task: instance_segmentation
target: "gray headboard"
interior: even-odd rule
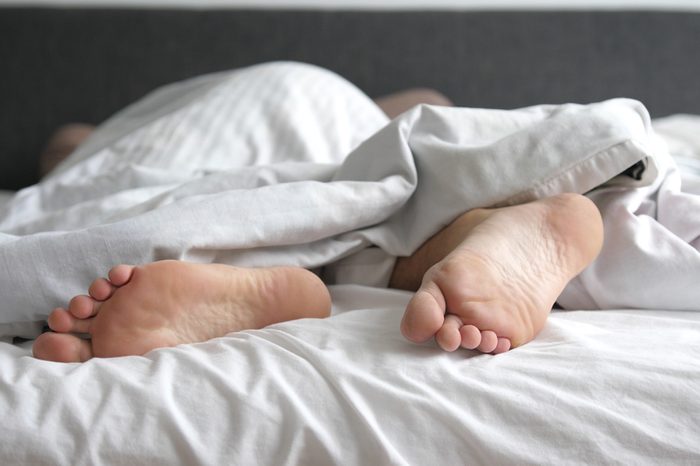
[[[461,106],[511,108],[539,103],[586,102],[624,95],[644,101],[654,116],[680,112],[700,113],[700,14],[626,11],[577,12],[398,12],[235,10],[137,10],[2,8],[0,18],[0,189],[15,189],[36,182],[36,158],[49,133],[60,124],[73,121],[98,122],[158,85],[198,74],[272,60],[289,59],[317,64],[341,73],[373,97],[410,86],[429,86],[441,90]]]

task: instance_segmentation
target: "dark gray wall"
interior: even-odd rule
[[[586,102],[625,95],[643,100],[655,116],[678,112],[700,113],[700,86],[696,85],[700,70],[700,14],[657,12],[400,12],[270,11],[194,11],[0,8],[0,188],[14,189],[36,182],[36,157],[51,130],[62,123],[76,121],[97,123],[158,85],[198,74],[272,60],[291,59],[318,64],[339,72],[373,96],[412,86],[431,86],[444,92],[458,104],[468,106],[511,108],[539,103]]]

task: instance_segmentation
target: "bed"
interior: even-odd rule
[[[142,356],[90,360],[82,364],[49,363],[31,358],[31,340],[5,338],[0,344],[0,405],[6,418],[0,429],[0,463],[15,464],[423,464],[431,462],[465,464],[697,464],[700,458],[700,300],[677,306],[672,296],[648,296],[625,276],[602,284],[610,303],[624,293],[641,296],[641,305],[592,310],[585,306],[554,311],[542,332],[531,343],[496,357],[469,351],[444,353],[433,342],[417,345],[404,340],[398,325],[411,293],[351,283],[330,285],[334,311],[329,319],[304,319],[232,334],[206,342],[156,350]],[[696,85],[698,15],[681,12],[589,11],[563,12],[421,12],[129,10],[7,8],[0,15],[0,57],[5,65],[0,132],[0,210],[15,191],[36,182],[37,155],[50,130],[67,121],[99,122],[156,86],[187,77],[273,60],[296,60],[323,66],[341,74],[372,97],[413,86],[436,87],[462,106],[509,109],[542,103],[591,102],[623,96],[644,101],[657,132],[680,168],[685,190],[700,195],[700,121],[700,91]],[[682,287],[692,299],[700,276],[689,274]],[[3,313],[14,311],[5,296]],[[5,265],[13,258],[3,250]]]

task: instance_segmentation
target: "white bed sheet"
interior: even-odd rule
[[[331,287],[335,311],[330,319],[293,321],[258,330],[240,332],[205,343],[156,350],[144,356],[93,360],[81,365],[53,363],[31,359],[28,348],[0,343],[0,410],[6,418],[0,427],[0,463],[5,464],[367,464],[698,464],[700,454],[700,313],[677,311],[556,311],[534,342],[496,357],[467,351],[445,354],[432,343],[414,346],[401,337],[398,324],[409,293],[348,285]]]

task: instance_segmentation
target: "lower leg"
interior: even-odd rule
[[[496,209],[476,209],[461,216],[419,248],[412,256],[398,259],[390,281],[392,287],[416,291],[404,314],[402,333],[410,340],[420,342],[434,337],[441,348],[451,351],[461,347],[488,352],[501,352],[529,341],[540,331],[555,301],[567,283],[594,259],[602,246],[602,222],[596,207],[582,195],[565,194],[522,205]]]

